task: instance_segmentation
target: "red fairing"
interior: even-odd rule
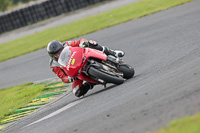
[[[72,89],[73,89],[78,86],[79,89],[82,85],[83,81],[84,80],[80,80],[76,79],[73,83],[72,85]]]
[[[80,69],[83,58],[83,55],[84,49],[79,47],[73,47],[69,48],[71,51],[71,55],[68,62],[66,66],[66,74],[71,77],[73,77],[77,74],[79,69]]]
[[[98,82],[94,80],[87,76],[82,73],[83,68],[86,63],[90,57],[99,59],[106,61],[107,57],[104,53],[94,49],[86,48],[75,47],[71,47],[71,48],[68,49],[71,51],[71,56],[70,56],[66,66],[66,74],[70,76],[71,77],[76,77],[81,80],[83,80],[94,83],[96,83]]]
[[[104,53],[100,51],[93,49],[89,48],[85,48],[85,52],[84,50],[85,53],[84,56],[86,56],[88,58],[92,57],[95,58],[100,59],[106,61],[107,57],[108,56]]]

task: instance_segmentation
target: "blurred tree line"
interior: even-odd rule
[[[35,1],[33,0],[0,0],[0,12],[5,11],[6,11],[9,6],[16,5],[20,3],[26,3],[30,1]]]

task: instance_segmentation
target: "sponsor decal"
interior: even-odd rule
[[[76,52],[73,52],[67,64],[67,69],[69,72],[69,68],[74,56],[75,56]],[[74,61],[75,63],[75,58]]]
[[[75,61],[75,59],[72,59],[71,64],[74,65]]]

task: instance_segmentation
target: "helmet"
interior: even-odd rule
[[[49,42],[47,48],[48,53],[49,55],[53,60],[58,61],[58,59],[59,57],[55,55],[60,54],[64,47],[63,47],[62,43],[56,40],[52,40],[54,41]]]

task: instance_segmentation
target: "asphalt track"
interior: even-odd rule
[[[186,4],[125,23],[115,26],[84,36],[89,39],[97,40],[101,44],[107,45],[112,48],[121,49],[126,52],[124,60],[134,67],[136,71],[136,76],[123,84],[118,86],[110,85],[105,89],[101,86],[97,86],[87,94],[85,98],[80,99],[76,98],[71,94],[64,97],[56,102],[25,118],[8,127],[4,132],[9,133],[86,133],[140,133],[151,132],[157,130],[162,126],[166,126],[169,121],[188,115],[194,114],[200,111],[200,52],[200,1],[198,0]],[[12,61],[7,61],[8,64],[11,63],[17,67],[25,68],[28,63],[30,68],[30,74],[36,69],[40,69],[42,73],[35,73],[33,74],[43,77],[52,75],[45,73],[47,65],[40,67],[40,64],[44,64],[47,60],[47,56],[44,49],[13,60],[18,61],[25,60],[19,64]],[[29,56],[32,59],[24,59]],[[13,68],[8,66],[7,70]],[[16,68],[16,72],[21,71]]]

